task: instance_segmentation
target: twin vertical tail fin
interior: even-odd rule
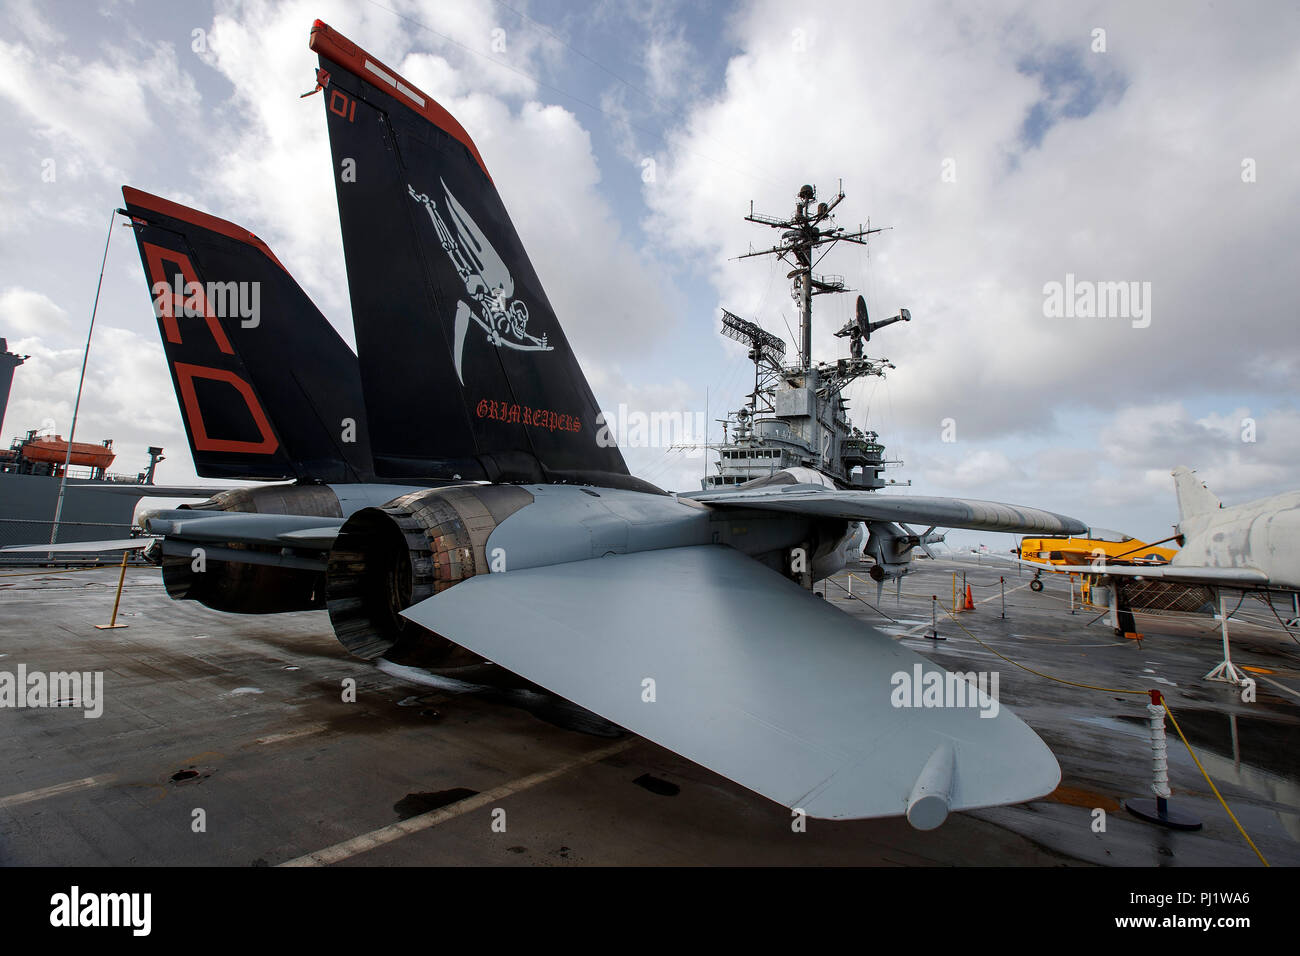
[[[339,482],[365,481],[373,477],[357,357],[262,241],[242,227],[130,187],[122,190],[133,225],[197,473],[204,477],[252,479],[292,478]]]
[[[1220,499],[1211,492],[1204,483],[1195,477],[1195,472],[1184,466],[1177,466],[1172,473],[1175,481],[1180,523],[1187,519],[1220,509],[1222,505]]]
[[[482,479],[491,481],[572,482],[646,488],[630,476],[618,447],[599,440],[598,406],[473,140],[446,110],[391,69],[318,20],[309,43],[320,58],[318,77],[327,118],[364,395],[372,418],[371,442],[377,466],[393,477]]]

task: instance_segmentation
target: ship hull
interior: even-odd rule
[[[0,473],[0,547],[48,542],[50,538],[61,479],[52,476]],[[86,479],[69,478],[59,525],[58,542],[113,540],[129,536],[137,499],[129,495],[105,494],[74,490],[74,486],[104,484]],[[29,563],[43,555],[22,554],[6,555],[0,552],[0,563]],[[142,485],[142,496],[147,493]]]

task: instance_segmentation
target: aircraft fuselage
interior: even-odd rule
[[[1171,563],[1177,567],[1254,568],[1267,573],[1273,586],[1300,590],[1300,492],[1291,492],[1258,501],[1195,515],[1184,519],[1178,526],[1185,542]]]

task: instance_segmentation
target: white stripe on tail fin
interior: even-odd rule
[[[1184,466],[1178,466],[1172,472],[1175,482],[1180,522],[1189,518],[1220,509],[1222,505],[1219,499],[1196,477],[1194,471]]]

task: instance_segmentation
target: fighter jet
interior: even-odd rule
[[[435,667],[486,659],[802,814],[836,819],[904,815],[918,828],[938,826],[950,811],[1030,800],[1053,791],[1061,774],[1051,751],[1022,721],[972,686],[836,609],[811,591],[812,583],[843,568],[847,541],[863,520],[1037,533],[1080,533],[1082,522],[1043,510],[964,499],[887,496],[838,488],[817,473],[795,468],[728,491],[690,497],[671,494],[631,475],[617,446],[599,439],[597,404],[471,136],[439,103],[319,20],[309,36],[330,139],[357,346],[358,376],[323,328],[319,344],[336,355],[340,387],[302,377],[316,359],[311,340],[278,350],[271,367],[249,328],[197,301],[182,314],[154,304],[198,463],[231,477],[297,476],[298,481],[147,517],[146,528],[159,537],[169,591],[226,611],[261,612],[326,607],[340,643],[358,657]],[[242,255],[280,290],[292,318],[314,309],[259,239],[219,220],[199,242],[194,216],[130,188],[125,193],[151,286],[232,271],[221,255]],[[348,420],[364,433],[365,450],[335,438]],[[300,463],[301,425],[316,455]],[[900,695],[900,678],[918,686]]]

